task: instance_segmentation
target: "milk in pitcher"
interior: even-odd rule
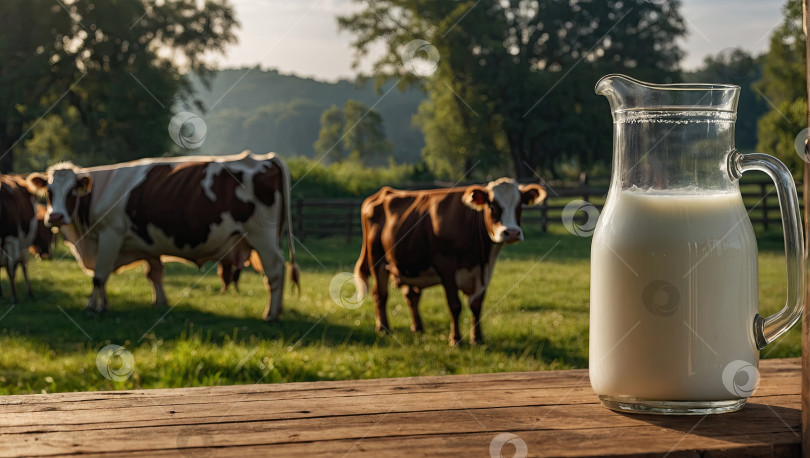
[[[742,397],[734,387],[749,382],[724,380],[723,372],[732,362],[741,361],[757,367],[758,353],[752,334],[753,319],[757,312],[757,251],[754,233],[739,192],[699,193],[688,190],[631,190],[621,191],[603,213],[592,244],[590,363],[591,383],[597,393],[613,397],[631,396],[651,400],[682,401],[720,400]]]

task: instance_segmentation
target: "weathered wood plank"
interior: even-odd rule
[[[800,363],[799,359],[762,361],[762,384],[743,411],[719,416],[697,417],[666,417],[617,414],[600,406],[588,383],[586,370],[529,373],[515,373],[269,385],[252,385],[124,392],[73,393],[0,397],[0,452],[1,456],[79,454],[106,456],[176,456],[180,448],[195,456],[230,456],[250,454],[297,455],[427,455],[436,456],[487,455],[491,440],[502,431],[515,434],[527,444],[530,456],[572,456],[576,455],[643,456],[673,452],[670,456],[769,456],[775,454],[798,454],[800,434]]]
[[[198,418],[179,420],[160,418],[153,422],[108,422],[89,429],[55,428],[51,431],[34,434],[3,434],[0,438],[0,451],[18,446],[28,448],[27,454],[46,455],[69,449],[81,453],[146,449],[170,449],[193,438],[221,447],[282,444],[304,442],[360,440],[364,438],[385,438],[442,435],[460,435],[476,432],[490,433],[490,439],[503,430],[519,434],[540,431],[545,450],[559,455],[572,448],[590,449],[593,442],[615,443],[616,436],[636,437],[636,430],[654,427],[663,430],[657,440],[672,447],[687,431],[698,436],[707,435],[718,444],[728,442],[716,438],[741,436],[748,437],[769,433],[780,434],[791,431],[797,441],[800,428],[798,402],[790,396],[763,398],[767,405],[753,403],[748,412],[721,417],[664,419],[654,416],[618,415],[592,405],[576,405],[557,408],[547,407],[496,408],[431,410],[416,412],[397,412],[400,406],[392,405],[387,413],[370,415],[335,415],[289,420],[280,419],[268,421],[256,414],[246,415],[238,419]],[[587,435],[588,444],[573,444],[550,441],[552,437],[580,438]],[[99,431],[103,431],[104,441],[96,441]],[[143,445],[143,437],[149,437],[148,448]],[[16,435],[26,438],[21,444]]]

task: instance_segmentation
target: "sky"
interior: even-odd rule
[[[353,78],[356,73],[351,67],[352,58],[351,35],[338,31],[335,17],[355,10],[359,7],[351,0],[231,0],[242,27],[237,32],[240,42],[230,48],[226,56],[218,59],[221,67],[252,66],[259,64],[263,68],[273,68],[285,73],[331,81],[343,78]],[[687,55],[681,65],[685,69],[693,69],[699,66],[706,55],[737,47],[756,53],[767,51],[771,30],[779,24],[784,0],[682,0],[681,11],[686,21],[688,35],[681,44]],[[371,68],[366,61],[365,69]]]

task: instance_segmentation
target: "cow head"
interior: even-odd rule
[[[45,224],[52,227],[71,224],[73,214],[77,208],[78,198],[90,192],[92,181],[91,177],[86,173],[82,173],[79,168],[70,163],[62,163],[49,168],[45,174],[39,173],[32,173],[27,178],[30,188],[40,193],[47,190],[47,209],[44,220]]]
[[[520,224],[522,205],[538,205],[546,198],[546,191],[540,186],[536,184],[522,185],[518,186],[514,181],[508,178],[501,178],[484,186],[476,185],[468,187],[462,197],[463,202],[472,209],[483,212],[485,224],[491,240],[495,243],[513,243],[524,240]]]

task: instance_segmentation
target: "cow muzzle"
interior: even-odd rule
[[[501,243],[510,244],[525,240],[524,239],[521,228],[505,228],[500,234]]]
[[[50,227],[58,227],[69,223],[65,215],[61,213],[53,213],[53,212],[46,216],[45,224]]]

